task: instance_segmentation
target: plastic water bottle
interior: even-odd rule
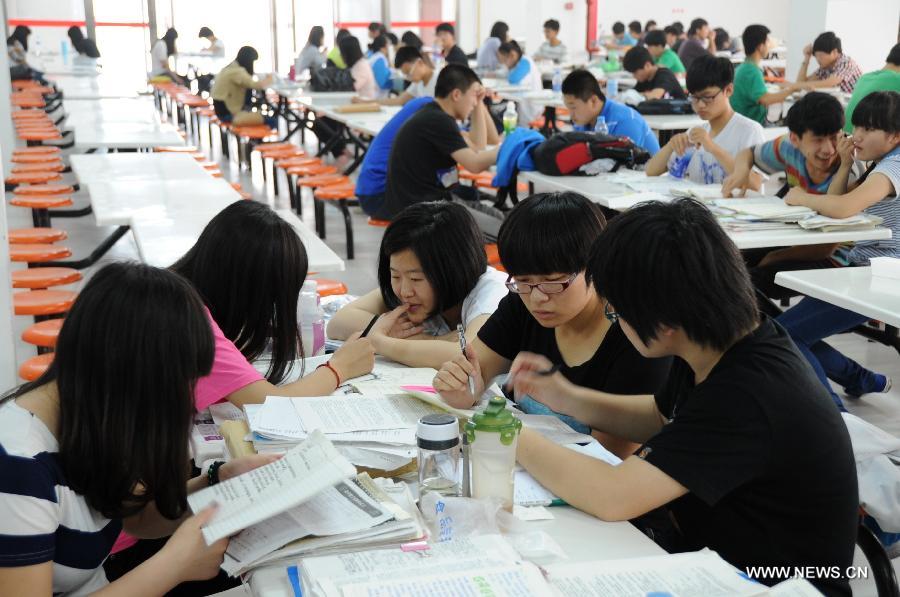
[[[306,280],[302,287],[298,302],[298,320],[300,328],[304,357],[323,355],[325,346],[325,326],[324,313],[320,305],[317,289],[317,284],[315,280]]]
[[[612,77],[608,77],[606,85],[606,96],[611,99],[615,97],[618,93],[618,79]]]
[[[594,132],[596,133],[609,134],[609,129],[604,117],[599,115],[595,123]]]
[[[562,87],[562,83],[563,79],[561,70],[558,66],[554,70],[552,81],[552,91],[556,94],[561,93]]]
[[[504,133],[509,134],[515,130],[518,122],[518,117],[514,101],[508,101],[506,109],[504,112],[502,120]]]
[[[68,64],[69,50],[69,42],[66,40],[62,40],[60,43],[60,53],[62,62],[65,66]]]

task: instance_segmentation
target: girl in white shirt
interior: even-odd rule
[[[343,60],[351,72],[354,82],[354,87],[361,98],[368,99],[375,99],[378,93],[377,86],[372,68],[368,61],[365,58],[357,38],[353,36],[348,36],[341,40],[339,44],[340,52]]]
[[[462,325],[468,340],[474,340],[478,331],[508,292],[505,286],[506,275],[488,266],[482,233],[465,207],[450,201],[417,203],[401,212],[386,230],[380,247],[378,270],[379,287],[339,310],[328,324],[329,338],[344,339],[371,326],[367,335],[378,353],[411,367],[438,367],[459,353],[457,325]]]
[[[153,46],[151,50],[151,65],[150,78],[161,77],[169,77],[172,81],[183,84],[184,82],[183,78],[176,74],[170,67],[169,58],[177,52],[175,39],[176,41],[178,34],[174,28],[169,28],[164,35]]]
[[[517,42],[511,40],[500,45],[498,52],[498,56],[501,63],[507,66],[509,71],[508,82],[521,88],[525,91],[539,91],[543,89],[541,73],[539,69],[531,58],[523,53]],[[523,100],[518,102],[519,106],[519,126],[527,126],[539,114],[539,110],[531,101]]]

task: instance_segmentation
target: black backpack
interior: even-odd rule
[[[643,101],[634,108],[642,115],[685,115],[694,113],[690,100],[686,99],[655,99]]]
[[[623,165],[630,168],[644,163],[651,159],[649,153],[636,145],[628,137],[617,137],[601,133],[581,132],[562,132],[554,135],[534,148],[532,155],[536,169],[541,173],[553,176],[572,175],[580,175],[578,168],[597,159],[607,158],[616,161],[613,172]]]
[[[349,69],[340,69],[336,67],[324,67],[326,68],[312,70],[311,74],[310,87],[313,92],[324,92],[355,91],[354,80]]]

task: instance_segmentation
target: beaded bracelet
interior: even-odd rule
[[[219,477],[219,470],[225,463],[225,461],[215,461],[208,467],[207,473],[208,485],[211,486],[218,484],[220,480]]]

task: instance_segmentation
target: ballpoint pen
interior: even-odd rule
[[[467,344],[462,324],[457,324],[457,331],[459,339],[459,343],[462,354],[465,356]],[[468,379],[468,387],[470,394],[475,398],[479,398],[475,396],[475,384],[473,376],[469,374]]]

